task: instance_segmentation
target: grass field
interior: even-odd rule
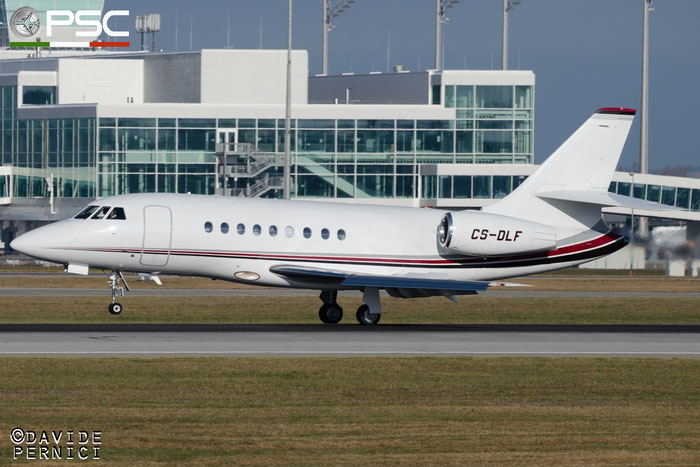
[[[269,323],[317,323],[320,300],[313,296],[257,297],[139,297],[129,294],[120,300],[126,311],[116,318],[105,311],[110,299],[105,276],[62,276],[0,276],[0,288],[91,288],[104,290],[104,297],[0,297],[0,323],[95,323],[160,322]],[[700,324],[700,297],[629,298],[603,298],[515,297],[507,295],[512,288],[495,288],[491,296],[462,296],[458,305],[441,298],[405,300],[384,297],[382,323],[446,323],[601,324]],[[700,278],[634,277],[572,277],[560,276],[514,279],[531,287],[519,290],[530,291],[674,292],[700,293]],[[163,289],[205,290],[240,289],[266,290],[259,287],[199,278],[177,277],[163,277]],[[354,323],[354,310],[362,303],[358,294],[341,293],[338,300],[347,313],[346,323]],[[135,290],[161,288],[154,283],[135,280],[130,283]]]
[[[457,323],[584,324],[700,324],[700,298],[522,298],[480,297],[462,297],[458,305],[441,298],[406,300],[384,298],[382,324],[417,323]],[[317,312],[321,302],[315,297],[129,297],[120,300],[126,310],[119,316],[108,315],[109,296],[84,298],[62,297],[0,297],[0,323],[278,323],[319,323]],[[347,314],[342,323],[355,324],[354,311],[362,303],[359,296],[341,298],[339,302]]]
[[[653,277],[645,276],[634,277],[614,276],[607,277],[595,276],[572,277],[568,276],[529,276],[529,277],[509,279],[508,281],[531,286],[529,290],[552,291],[591,291],[644,292],[700,292],[700,278]],[[108,291],[107,276],[99,274],[91,274],[90,276],[54,275],[39,275],[34,277],[20,276],[0,276],[0,288],[98,288]],[[160,286],[150,281],[140,281],[135,277],[127,275],[127,280],[134,289],[202,289],[206,290],[219,289],[251,289],[262,290],[259,286],[202,278],[161,276],[164,285]],[[490,291],[505,292],[514,288],[491,288]]]
[[[0,360],[0,464],[12,463],[9,431],[18,426],[28,430],[102,430],[101,459],[111,465],[279,465],[343,465],[376,464],[446,465],[483,464],[585,465],[595,464],[700,465],[700,359],[560,358],[393,358],[208,358],[136,359],[4,358]],[[312,296],[270,297],[124,297],[125,312],[117,317],[107,314],[108,293],[105,277],[0,277],[0,287],[53,287],[104,288],[105,297],[0,297],[0,323],[190,323],[318,323],[319,300]],[[462,297],[458,305],[441,298],[406,300],[383,298],[383,323],[537,323],[700,324],[700,298],[597,298],[511,297],[501,292],[492,296]],[[699,279],[570,277],[565,276],[516,279],[533,286],[531,290],[699,292]],[[225,282],[188,278],[164,278],[166,288],[197,289],[246,288]],[[344,323],[353,324],[359,295],[341,296],[339,301],[347,313]],[[133,282],[134,288],[154,288],[153,283]]]
[[[103,431],[102,460],[123,465],[142,463],[223,464],[431,464],[675,464],[700,464],[700,360],[499,358],[247,359],[214,358],[210,359],[3,359],[0,368],[2,446],[0,463],[8,462],[12,454],[8,432],[16,426],[32,430],[85,429]]]

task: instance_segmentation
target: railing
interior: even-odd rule
[[[235,188],[229,189],[231,197],[232,196],[257,197],[262,195],[272,189],[282,189],[283,178],[280,176],[275,176],[266,174],[253,184],[243,188]]]
[[[215,147],[215,151],[217,155],[224,155],[228,154],[232,155],[241,154],[248,154],[256,152],[257,148],[251,143],[216,143]]]

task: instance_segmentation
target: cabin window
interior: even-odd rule
[[[239,235],[243,235],[245,232],[245,225],[241,223],[240,222],[237,226],[237,232]]]
[[[253,227],[253,234],[257,236],[258,236],[261,234],[261,230],[262,230],[260,225],[256,224]]]
[[[305,227],[303,231],[304,238],[308,239],[311,238],[312,232],[310,228],[309,227]]]
[[[92,205],[87,207],[80,212],[78,214],[73,217],[76,219],[86,219],[96,211],[99,207],[100,206],[96,206]]]
[[[339,229],[337,232],[337,236],[338,240],[342,241],[345,240],[346,236],[346,232],[342,229]]]
[[[321,237],[325,240],[327,240],[329,238],[330,234],[328,229],[324,228],[323,228],[321,232]]]
[[[213,229],[213,225],[212,223],[207,221],[206,223],[205,221],[204,228],[205,232],[210,233],[211,233]]]
[[[273,225],[272,224],[269,228],[269,234],[271,237],[275,237],[277,235],[278,231],[277,227]]]
[[[226,223],[222,223],[220,227],[220,229],[223,234],[227,234],[229,231],[229,225]]]
[[[119,207],[116,207],[112,209],[112,211],[108,214],[107,219],[110,220],[126,220],[125,212],[123,208]]]
[[[98,220],[104,218],[110,210],[112,208],[109,206],[105,206],[103,207],[102,207],[93,215],[91,219]]]
[[[294,235],[294,231],[293,227],[289,226],[286,226],[285,229],[285,233],[286,237],[290,238]]]

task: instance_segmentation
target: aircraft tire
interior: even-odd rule
[[[376,313],[370,313],[368,305],[364,304],[358,308],[356,313],[356,317],[358,321],[361,325],[376,325],[380,320],[382,314]]]
[[[328,324],[337,324],[342,320],[343,316],[343,309],[339,305],[335,304],[325,304],[320,307],[319,313],[319,317],[323,323]]]
[[[110,314],[115,315],[119,315],[123,310],[123,308],[121,304],[117,303],[111,303],[108,308]]]

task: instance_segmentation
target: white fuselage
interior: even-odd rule
[[[445,250],[438,241],[438,229],[445,210],[373,206],[369,205],[167,194],[138,194],[103,198],[90,204],[97,206],[122,207],[127,219],[69,219],[32,231],[16,240],[18,249],[30,255],[59,263],[111,270],[164,274],[192,275],[271,286],[322,288],[317,281],[309,282],[281,276],[270,271],[272,266],[287,265],[383,276],[418,275],[439,279],[486,281],[559,269],[592,260],[625,246],[618,236],[594,231],[557,241],[557,249],[489,257],[469,256]],[[474,213],[475,228],[479,228],[478,213]]]

